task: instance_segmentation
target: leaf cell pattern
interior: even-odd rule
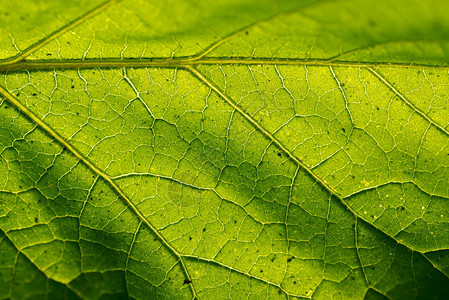
[[[226,1],[193,3],[176,1],[72,1],[68,4],[55,0],[0,4],[4,17],[0,22],[0,251],[0,298],[101,299],[122,298],[145,299],[296,299],[303,298],[384,299],[441,298],[449,294],[449,180],[449,91],[447,58],[449,54],[447,4],[443,1],[313,1]]]

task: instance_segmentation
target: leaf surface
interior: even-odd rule
[[[0,181],[0,297],[16,299],[35,298],[106,299],[115,298],[154,299],[295,299],[299,298],[388,299],[441,298],[449,294],[449,80],[449,24],[446,1],[202,1],[81,1],[26,1],[0,3]]]

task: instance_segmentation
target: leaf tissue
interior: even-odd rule
[[[37,0],[0,1],[0,299],[424,299],[447,299],[449,295],[449,3],[443,0],[336,0],[297,0],[293,1],[255,0],[180,1],[176,0]]]

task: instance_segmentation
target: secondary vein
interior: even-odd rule
[[[92,17],[103,11],[107,8],[122,0],[108,0],[102,4],[78,18],[72,21],[66,25],[58,29],[49,35],[40,40],[36,43],[27,48],[23,51],[14,56],[0,61],[0,67],[7,65],[14,64],[24,59],[50,42],[75,27],[81,24]]]
[[[278,140],[240,107],[236,103],[200,72],[192,66],[185,67],[192,72],[196,77],[216,93],[247,120],[258,130],[278,147],[292,160],[310,176],[324,188],[334,197],[338,199],[344,206],[347,209],[356,217],[378,230],[399,244],[412,251],[423,254],[421,252],[403,243],[387,232],[384,231],[374,225],[357,213],[334,188],[316,174],[306,165],[291,152]],[[431,264],[432,262],[427,257],[423,255]],[[442,271],[433,264],[432,264],[437,270]]]
[[[125,203],[150,229],[157,237],[175,256],[180,263],[184,273],[189,283],[194,298],[198,298],[192,283],[191,278],[181,255],[159,232],[151,223],[140,211],[109,175],[95,165],[76,149],[60,135],[36,115],[13,96],[4,88],[0,84],[0,94],[4,96],[6,99],[34,122],[48,134],[63,146],[95,173],[106,181],[117,194],[123,199]]]

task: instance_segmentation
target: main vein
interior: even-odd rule
[[[167,67],[171,68],[201,65],[279,65],[302,66],[319,66],[346,67],[365,68],[384,67],[414,69],[431,68],[449,70],[449,66],[445,65],[435,65],[377,62],[340,61],[328,59],[300,59],[278,58],[254,58],[232,57],[218,57],[214,58],[198,57],[184,57],[180,58],[159,58],[135,59],[131,58],[125,59],[95,59],[45,60],[24,60],[9,62],[0,62],[0,73],[13,71],[30,70],[77,69],[96,68],[135,68],[158,67]]]
[[[432,68],[449,70],[449,65],[435,65],[377,62],[339,61],[340,56],[327,59],[304,59],[270,58],[219,57],[213,58],[205,57],[212,51],[239,33],[264,21],[259,21],[225,37],[211,45],[203,51],[193,56],[169,59],[165,58],[143,59],[101,59],[79,60],[26,60],[24,59],[45,45],[121,0],[109,0],[80,17],[74,20],[11,58],[0,60],[0,73],[25,70],[71,69],[94,68],[130,68],[163,67],[174,68],[183,67],[189,70],[215,92],[285,153],[300,167],[318,182],[343,204],[355,217],[363,220],[376,228],[400,244],[413,251],[410,247],[397,240],[392,236],[365,220],[352,209],[338,192],[326,182],[318,176],[292,153],[279,141],[241,108],[213,83],[201,74],[194,66],[199,65],[276,65],[346,67],[366,68],[370,71],[399,97],[425,119],[442,131],[449,135],[446,129],[439,125],[419,110],[379,73],[373,68],[377,67],[406,68]],[[176,249],[172,247],[158,231],[144,216],[108,174],[93,164],[61,136],[9,93],[6,89],[0,86],[0,93],[21,111],[86,165],[99,176],[103,178],[131,209],[153,232],[170,250],[177,258],[181,265],[185,275],[190,282],[190,287],[195,299],[197,296],[182,256]],[[438,269],[427,257],[423,255],[434,267]],[[269,20],[277,16],[272,16],[266,20]]]

